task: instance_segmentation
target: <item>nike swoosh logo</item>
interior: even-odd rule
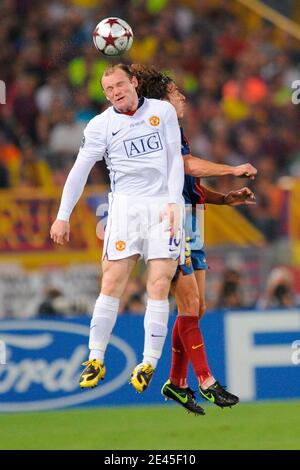
[[[171,249],[173,248],[169,248],[169,251],[174,252],[172,251],[176,251],[179,249],[175,248]]]
[[[199,348],[204,345],[203,344],[202,342],[201,344],[197,345],[196,346],[192,345],[192,349],[194,350]]]
[[[206,393],[204,391],[200,390],[200,392],[203,396],[205,398],[209,401],[213,403],[215,402],[215,398],[210,392]]]
[[[163,335],[157,335],[151,334],[152,337],[166,337]]]
[[[121,130],[120,128],[118,131],[114,132],[112,132],[112,136],[114,136],[120,132]]]
[[[181,403],[186,404],[188,401],[188,397],[186,396],[184,397],[178,394],[173,390],[171,388],[167,387],[167,388]]]

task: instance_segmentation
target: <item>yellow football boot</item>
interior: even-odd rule
[[[149,384],[152,378],[154,372],[154,368],[149,364],[145,363],[141,363],[136,366],[133,371],[131,375],[130,383],[138,393],[145,391]]]
[[[103,380],[106,372],[105,364],[101,364],[99,360],[93,359],[95,360],[89,360],[83,363],[82,365],[86,366],[82,373],[81,372],[79,383],[81,388],[92,388],[96,387],[100,379]]]

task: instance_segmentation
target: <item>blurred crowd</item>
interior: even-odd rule
[[[18,264],[0,265],[0,318],[27,318],[51,316],[56,317],[70,317],[86,315],[91,315],[95,301],[99,293],[99,264],[80,263],[65,267],[47,268],[36,270],[30,273]],[[242,253],[223,256],[218,253],[208,255],[211,270],[207,277],[206,302],[208,314],[221,310],[239,310],[255,308],[261,310],[273,308],[287,309],[300,306],[300,292],[299,288],[300,270],[297,271],[283,264],[275,264],[273,268],[267,270],[266,282],[262,283],[262,267],[259,263],[259,250],[244,257]],[[129,281],[121,300],[119,310],[121,314],[143,315],[145,311],[147,300],[145,292],[146,278],[143,270],[139,269]],[[177,308],[174,298],[170,296],[170,311],[175,312]],[[251,256],[252,262],[248,262]]]
[[[246,274],[233,266],[229,266],[224,268],[220,276],[215,278],[212,296],[212,286],[208,285],[206,299],[207,313],[219,310],[240,310],[252,308],[256,308],[260,310],[272,309],[276,308],[285,309],[295,307],[300,305],[300,299],[295,290],[294,274],[291,269],[283,265],[279,265],[274,267],[268,275],[265,288],[255,292],[251,299],[246,290],[249,289],[249,279]],[[44,291],[44,298],[35,311],[35,315],[46,316],[44,315],[59,316],[72,316],[89,312],[88,304],[83,302],[74,302],[74,291],[68,296],[65,288],[61,290],[53,288],[49,288]],[[119,309],[120,313],[128,313],[132,315],[143,315],[145,311],[147,300],[145,292],[145,279],[142,277],[132,277],[129,281],[121,300]],[[175,312],[177,308],[174,298],[170,295],[170,311]]]
[[[108,60],[97,51],[92,42],[92,30],[100,20],[108,16],[118,16],[128,21],[134,32],[134,45],[124,57],[124,61],[153,64],[172,73],[189,100],[184,127],[194,154],[203,156],[212,161],[235,165],[249,161],[259,169],[259,175],[252,187],[257,196],[258,206],[243,211],[265,235],[269,241],[286,235],[284,194],[278,182],[283,175],[300,176],[300,143],[298,136],[300,107],[291,103],[292,82],[300,77],[300,43],[290,36],[279,32],[272,25],[235,8],[236,1],[219,0],[58,0],[50,2],[43,0],[2,0],[1,5],[0,34],[1,45],[0,56],[1,79],[6,85],[6,104],[0,104],[0,188],[61,185],[74,161],[82,138],[82,131],[89,120],[108,106],[99,84],[99,78]],[[245,183],[228,177],[209,180],[210,185],[224,192]],[[107,183],[107,173],[100,162],[90,174],[89,184]]]

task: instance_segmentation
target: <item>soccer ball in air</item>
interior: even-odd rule
[[[119,18],[111,17],[112,18],[107,18],[98,23],[93,33],[93,39],[95,47],[104,54],[109,56],[120,55],[129,50],[132,45],[133,39],[133,33],[131,28],[126,21]]]

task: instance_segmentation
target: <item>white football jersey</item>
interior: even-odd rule
[[[96,162],[104,158],[110,173],[111,187],[112,193],[141,197],[166,197],[169,203],[183,203],[184,166],[181,151],[181,136],[175,108],[168,102],[152,99],[140,98],[139,107],[133,115],[123,114],[110,107],[102,113],[91,120],[85,129],[81,147],[74,165],[69,174],[63,190],[62,198],[57,218],[61,220],[68,220],[85,186],[89,173]]]
[[[111,107],[91,120],[84,131],[83,145],[77,158],[91,159],[95,162],[104,158],[110,173],[111,191],[123,194],[142,196],[161,196],[168,195],[167,145],[177,144],[181,142],[180,131],[176,114],[173,106],[164,101],[142,98],[138,109],[133,115],[121,114]]]

